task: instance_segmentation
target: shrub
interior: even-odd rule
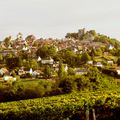
[[[71,93],[74,89],[73,81],[65,78],[65,79],[60,82],[59,87],[63,89],[61,90],[65,93]]]

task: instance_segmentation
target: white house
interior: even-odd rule
[[[99,67],[103,67],[103,64],[101,62],[97,62],[94,66]]]
[[[110,65],[113,65],[113,61],[108,61],[106,62]]]
[[[64,64],[64,69],[67,73],[68,70],[68,68],[67,64]]]
[[[4,76],[3,79],[5,81],[11,81],[9,80],[13,81],[16,81],[16,78],[14,78],[11,76]]]
[[[87,74],[88,70],[87,72],[87,69],[83,68],[76,68],[74,69],[77,75],[82,75]]]
[[[91,60],[87,62],[87,64],[92,65],[93,65],[93,61]]]
[[[33,74],[33,71],[31,67],[29,73],[32,74]]]
[[[107,49],[111,50],[115,47],[113,45],[109,45],[109,48]]]
[[[53,64],[54,61],[51,57],[50,59],[42,60],[41,61],[42,64]]]
[[[29,48],[24,46],[22,50],[25,51],[29,50],[27,49]]]
[[[1,68],[0,71],[0,75],[8,75],[9,73],[9,71],[5,68]]]
[[[42,60],[40,56],[39,56],[37,60],[38,62]]]
[[[116,70],[118,75],[120,75],[120,70]]]

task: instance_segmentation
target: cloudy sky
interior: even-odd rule
[[[86,28],[86,30],[94,29],[95,30],[99,33],[105,34],[113,38],[116,38],[120,40],[120,0],[0,0],[0,40],[3,40],[6,36],[11,35],[14,37],[16,36],[18,32],[24,33],[23,34],[23,36],[26,37],[26,35],[33,34],[38,38],[42,38],[40,37],[46,38],[50,37],[57,38],[63,38],[67,32],[77,32],[78,29],[82,28]]]

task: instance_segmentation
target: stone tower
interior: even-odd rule
[[[81,29],[79,29],[78,32],[78,38],[81,39],[82,39],[82,38],[85,33],[85,28]]]

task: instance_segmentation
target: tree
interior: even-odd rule
[[[97,34],[95,30],[92,30],[88,31],[91,35],[96,36]]]
[[[49,48],[48,46],[48,50],[49,56],[53,58],[55,56],[57,52],[55,47],[54,46],[50,46]]]
[[[98,56],[102,55],[102,51],[101,48],[97,48],[95,51],[95,55]]]
[[[56,54],[56,48],[52,46],[48,46],[44,45],[46,46],[41,47],[37,50],[36,55],[41,57],[41,58],[54,57]]]
[[[93,67],[91,67],[88,72],[87,75],[88,79],[89,78],[91,85],[92,88],[94,89],[98,89],[102,83],[104,79],[103,78],[103,77],[98,69],[99,68]]]
[[[93,60],[93,58],[96,54],[96,52],[94,48],[92,48],[90,54],[90,55],[92,58]]]
[[[9,69],[13,69],[17,67],[20,67],[20,59],[17,57],[13,57],[15,58],[7,58],[6,60],[6,64]]]
[[[29,59],[30,67],[30,68],[37,69],[38,69],[38,64],[36,60],[34,59],[30,60]]]
[[[68,70],[68,75],[75,75],[75,70],[73,68],[69,67]]]
[[[120,66],[120,56],[117,61],[117,66]]]
[[[73,91],[74,87],[73,86],[73,82],[70,80],[65,79],[61,81],[59,87],[63,89],[61,90],[65,93],[71,93]]]
[[[0,52],[0,61],[4,60],[3,59],[3,56]]]
[[[78,33],[67,33],[65,37],[66,38],[71,38],[78,39]]]
[[[50,78],[51,76],[51,69],[49,65],[46,65],[44,69],[44,77],[46,78]]]
[[[77,90],[81,91],[80,90],[88,89],[90,86],[90,81],[88,77],[82,76],[76,76],[75,81],[77,86]]]
[[[86,52],[82,54],[81,58],[81,62],[84,63],[85,63],[91,59],[88,53]]]
[[[27,41],[33,41],[37,38],[33,35],[29,35],[24,39]]]
[[[22,40],[23,39],[23,35],[20,31],[17,35],[16,41],[17,40]]]
[[[12,37],[10,35],[8,38],[7,36],[4,40],[5,45],[7,48],[10,44],[11,40]]]
[[[67,49],[59,51],[59,53],[58,53],[60,57],[63,61],[63,62],[67,64],[71,67],[74,67],[76,64],[76,60],[77,56],[72,50]]]
[[[14,56],[15,55],[11,52],[12,53],[8,53],[5,57],[6,59],[9,58],[13,58]]]
[[[60,60],[59,65],[58,76],[60,80],[64,78],[66,74],[65,69],[64,71],[64,67],[61,61]]]
[[[24,52],[23,50],[19,52],[19,56],[23,59],[29,60],[27,59],[29,59],[29,55],[25,50]]]

